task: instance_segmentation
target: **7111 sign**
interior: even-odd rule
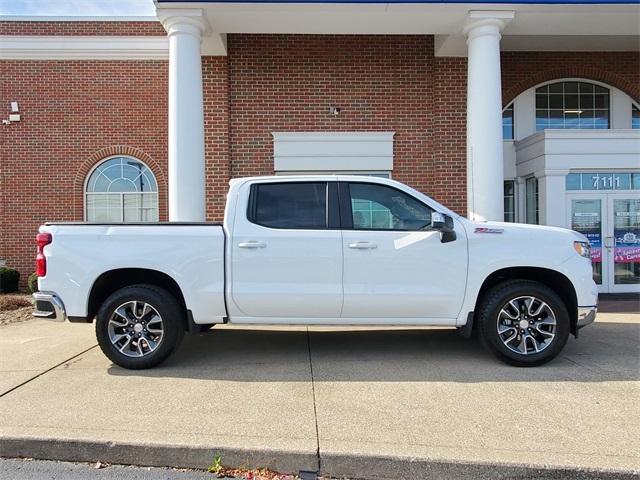
[[[620,177],[615,174],[607,175],[595,174],[591,176],[593,183],[593,188],[597,190],[602,189],[616,189],[620,188]]]

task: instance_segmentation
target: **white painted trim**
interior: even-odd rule
[[[295,171],[300,172],[311,172],[326,171],[351,172],[374,171],[391,172],[393,168],[393,139],[395,132],[272,132],[274,140],[274,171],[279,172]]]
[[[0,41],[0,60],[18,60],[126,60],[169,59],[168,38],[163,36],[149,36],[143,37],[121,36],[1,36]]]
[[[159,22],[157,17],[153,16],[61,16],[43,15],[39,16],[23,15],[0,15],[0,21],[5,22],[11,21],[12,22]]]

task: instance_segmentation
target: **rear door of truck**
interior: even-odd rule
[[[248,182],[240,186],[230,241],[231,261],[228,278],[231,283],[231,301],[228,306],[233,323],[254,323],[280,321],[284,323],[335,322],[340,318],[343,298],[342,287],[342,241],[339,223],[336,182],[319,176],[318,180],[267,179]]]

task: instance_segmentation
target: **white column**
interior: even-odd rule
[[[159,10],[158,15],[168,34],[169,44],[169,82],[168,109],[169,113],[168,130],[169,221],[205,221],[205,167],[203,103],[201,57],[201,36],[206,30],[206,23],[201,10]]]
[[[544,176],[538,177],[539,215],[540,224],[545,225],[563,227],[567,227],[566,206],[566,192],[565,179],[570,170],[558,170],[556,171],[545,171]]]
[[[467,103],[467,201],[469,218],[476,221],[493,220],[502,221],[504,215],[502,121],[502,105],[500,51],[501,30],[514,16],[514,12],[492,11],[470,11],[463,31],[467,35],[468,53]]]

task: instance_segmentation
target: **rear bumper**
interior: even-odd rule
[[[577,318],[577,328],[579,329],[594,322],[596,316],[597,310],[597,306],[588,306],[586,307],[578,307]]]
[[[63,303],[59,297],[55,293],[49,292],[37,292],[32,295],[35,301],[35,309],[33,313],[34,317],[55,321],[62,322],[66,319],[66,311]]]

